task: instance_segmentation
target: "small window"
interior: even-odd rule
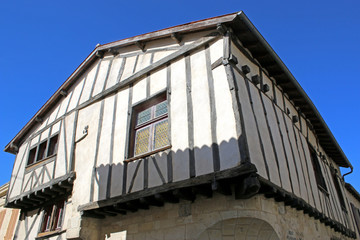
[[[27,164],[27,166],[33,164],[56,154],[57,150],[58,142],[58,134],[51,136],[50,140],[48,139],[42,142],[31,149],[30,150],[28,159]]]
[[[51,156],[55,154],[57,152],[58,140],[58,135],[53,136],[50,140],[49,147],[49,148],[47,156]]]
[[[41,227],[41,232],[49,232],[53,231],[60,230],[62,226],[63,213],[64,209],[64,201],[61,201],[53,205],[49,206],[44,209],[44,215]]]
[[[37,157],[37,161],[39,161],[45,158],[46,157],[46,153],[45,150],[46,152],[47,141],[44,142],[39,145],[38,152],[39,152]]]
[[[322,173],[320,164],[318,159],[317,154],[312,148],[309,148],[311,156],[311,160],[312,162],[313,168],[315,175],[316,181],[319,187],[321,187],[321,189],[327,192],[327,189],[325,181]]]
[[[342,209],[346,211],[346,207],[345,202],[340,186],[336,173],[335,172],[331,175],[333,176],[333,180],[335,187]]]
[[[130,146],[129,157],[136,157],[159,150],[169,146],[168,125],[168,109],[166,97],[167,96],[163,95],[138,106],[135,107],[133,113],[131,137],[131,142]]]
[[[30,150],[29,155],[28,161],[27,165],[29,165],[35,162],[36,152],[36,148],[34,148]]]

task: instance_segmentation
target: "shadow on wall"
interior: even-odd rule
[[[253,218],[247,217],[249,218],[237,218],[229,219],[221,221],[206,229],[197,239],[202,240],[208,240],[215,239],[222,240],[224,235],[226,239],[242,240],[244,239],[261,240],[279,240],[279,238],[273,227],[267,222],[261,219]]]
[[[239,166],[241,161],[240,156],[238,139],[233,138],[228,141],[224,141],[219,145],[214,143],[210,146],[205,145],[200,148],[196,147],[192,149],[188,148],[181,150],[173,151],[169,149],[144,158],[129,162],[101,165],[95,169],[94,201],[96,201],[123,195],[162,185],[169,183],[176,182],[203,175],[209,174]]]

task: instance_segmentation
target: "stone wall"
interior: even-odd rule
[[[212,239],[270,239],[268,240],[281,239],[301,240],[306,239],[348,239],[339,233],[335,232],[330,228],[300,211],[298,211],[281,203],[276,202],[272,199],[267,199],[261,194],[246,200],[235,200],[233,196],[226,196],[215,193],[212,198],[199,197],[192,203],[188,201],[181,201],[177,204],[166,203],[163,207],[152,207],[148,210],[140,210],[136,212],[125,215],[119,215],[115,217],[108,217],[103,220],[99,220],[88,218],[82,219],[82,239],[124,239],[128,240],[143,239],[147,240],[154,239],[201,239],[199,240]]]

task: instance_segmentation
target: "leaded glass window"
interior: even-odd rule
[[[169,146],[168,121],[168,108],[167,101],[164,96],[146,103],[142,106],[137,106],[134,110],[135,113],[133,122],[135,126],[134,127],[132,148],[132,156],[136,157],[137,156],[155,151],[156,150]]]

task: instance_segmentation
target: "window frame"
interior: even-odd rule
[[[166,92],[162,92],[152,97],[133,106],[132,107],[129,132],[129,140],[127,157],[126,161],[131,161],[145,157],[167,149],[171,148],[170,134],[169,127],[170,123],[169,104],[167,97]],[[155,148],[154,145],[155,136],[154,132],[156,124],[166,120],[168,121],[167,133],[168,139],[168,144],[159,148]],[[135,154],[136,141],[136,137],[139,131],[149,127],[149,145],[148,147],[149,151],[137,154]],[[148,109],[151,109],[151,118],[147,122],[141,123],[137,125],[138,114]],[[166,102],[167,108],[167,112],[159,116],[155,117],[156,106],[162,102]]]
[[[314,149],[310,146],[309,145],[310,156],[316,181],[318,188],[324,192],[324,193],[328,194],[328,190],[325,179],[323,174],[322,169],[320,165],[320,161],[318,157],[318,155],[315,149]]]
[[[49,136],[45,139],[41,141],[40,141],[31,148],[28,152],[28,156],[26,164],[26,168],[33,166],[40,162],[42,162],[48,159],[57,155],[57,153],[59,142],[59,132],[58,132]],[[53,138],[56,138],[56,142],[54,146],[55,146],[52,154],[49,154],[49,148],[51,144],[51,140],[55,139]],[[39,155],[40,149],[41,151],[43,156],[39,160]],[[32,159],[31,162],[30,161],[29,163],[30,159]],[[41,150],[43,148],[45,149]]]
[[[347,212],[346,204],[343,192],[341,189],[341,186],[339,182],[338,176],[336,172],[336,169],[332,174],[332,176],[333,180],[337,194],[341,207],[343,211]]]
[[[40,228],[38,233],[38,237],[46,236],[58,233],[58,232],[62,231],[62,229],[64,221],[64,214],[66,205],[66,201],[65,199],[61,199],[61,200],[54,203],[50,205],[45,206],[43,210],[43,214],[41,223]]]

